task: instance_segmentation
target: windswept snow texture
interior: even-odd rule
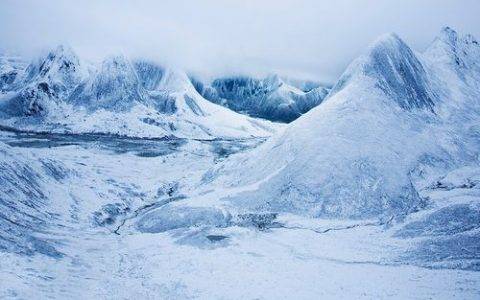
[[[49,235],[49,228],[55,224],[57,218],[47,196],[51,186],[59,183],[73,171],[67,169],[59,162],[50,159],[32,160],[17,153],[11,148],[0,142],[0,154],[2,158],[0,162],[0,247],[0,251],[5,251],[30,255],[39,253],[54,257],[62,257],[61,253],[55,249],[54,237]]]
[[[329,89],[321,86],[311,87],[312,84],[305,84],[306,90],[302,90],[286,83],[276,75],[261,79],[246,77],[221,78],[213,80],[210,84],[205,84],[198,80],[192,79],[195,87],[202,96],[211,101],[229,108],[235,111],[252,116],[280,122],[291,122],[314,107],[319,105],[328,94]]]
[[[433,109],[435,95],[430,86],[428,76],[422,64],[409,47],[395,34],[391,34],[379,38],[371,47],[368,54],[359,59],[343,74],[338,83],[333,89],[333,93],[339,91],[349,84],[350,80],[359,76],[366,76],[372,78],[376,81],[376,87],[383,91],[388,97],[396,101],[400,107],[405,109],[422,108],[428,108]]]
[[[470,35],[462,36],[446,27],[423,54],[414,52],[395,33],[381,37],[350,65],[325,99],[309,111],[285,126],[251,118],[206,100],[185,73],[146,61],[111,56],[100,67],[83,63],[69,48],[61,47],[27,67],[17,58],[2,59],[2,74],[17,72],[13,79],[2,82],[0,137],[0,298],[13,299],[344,299],[478,299],[480,294],[480,44]],[[289,96],[314,93],[292,88],[275,76],[265,80],[223,79],[215,84],[228,102],[243,94],[240,111],[253,115],[260,111],[253,99],[262,99],[262,109],[274,102],[292,104],[287,111],[273,105],[268,115],[284,118],[301,103]],[[220,93],[212,86],[206,87],[213,93]],[[273,99],[272,94],[288,96]]]

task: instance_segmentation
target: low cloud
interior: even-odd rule
[[[0,4],[0,39],[4,48],[18,51],[26,55],[33,55],[41,50],[62,43],[70,44],[82,56],[91,60],[99,60],[110,53],[123,52],[128,55],[145,57],[167,64],[174,65],[204,76],[215,76],[238,73],[260,75],[275,72],[294,77],[304,77],[332,83],[341,73],[352,59],[359,55],[375,37],[386,32],[396,32],[418,51],[423,50],[443,26],[449,25],[461,31],[480,36],[480,22],[478,17],[480,2],[476,0],[452,1],[447,0],[401,1],[376,0],[328,1],[269,0],[259,1],[248,0],[216,1],[211,0],[197,1],[132,1],[94,0],[74,1],[56,0],[42,1],[2,0]]]

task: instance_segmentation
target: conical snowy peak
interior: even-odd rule
[[[274,137],[253,152],[234,158],[221,167],[218,183],[228,186],[249,186],[259,183],[258,189],[228,197],[228,201],[244,209],[255,211],[294,211],[320,216],[367,218],[384,215],[404,215],[423,207],[426,203],[419,195],[412,181],[412,172],[422,161],[448,161],[452,157],[449,152],[462,142],[469,143],[471,139],[457,138],[449,139],[449,135],[457,129],[450,131],[437,126],[441,117],[439,114],[421,113],[436,105],[435,110],[440,112],[446,101],[437,101],[440,74],[435,74],[396,34],[381,36],[369,49],[367,53],[351,64],[325,102],[290,124],[285,131]],[[479,147],[473,140],[469,147]],[[452,93],[446,92],[441,95],[445,98]]]
[[[442,29],[438,37],[438,38],[444,42],[449,44],[455,46],[458,41],[458,33],[453,29],[447,26],[447,27],[442,28]]]
[[[368,77],[374,80],[376,87],[380,89],[403,109],[425,108],[432,109],[435,102],[435,96],[430,87],[427,74],[421,62],[409,47],[395,34],[388,34],[382,36],[373,43],[366,54],[352,63],[334,88],[332,94],[337,93],[350,83],[356,80],[364,80],[363,77]]]
[[[16,76],[15,81],[10,85],[10,89],[17,92],[15,97],[11,98],[6,105],[7,109],[4,111],[8,114],[34,116],[40,115],[44,116],[55,109],[59,103],[66,100],[77,86],[88,76],[88,70],[71,48],[64,46],[59,46],[51,51],[45,56],[29,64],[21,76]]]
[[[145,101],[145,92],[141,86],[137,75],[130,61],[124,56],[112,56],[104,60],[99,70],[86,82],[80,85],[71,96],[69,101],[74,104],[87,107],[90,109],[103,109],[116,111],[127,110],[132,107],[135,103]]]
[[[449,27],[445,27],[435,39],[424,53],[426,58],[433,62],[447,65],[455,69],[460,78],[464,78],[467,72],[476,72],[476,75],[480,75],[480,44],[472,35],[468,34],[464,36],[460,36],[457,32]]]
[[[54,50],[49,53],[47,57],[42,64],[39,70],[41,76],[50,72],[61,71],[67,72],[69,71],[75,71],[76,67],[81,63],[78,57],[70,47],[61,45]]]
[[[70,47],[61,45],[49,52],[47,56],[32,63],[27,67],[23,84],[28,84],[38,82],[44,82],[51,85],[54,90],[63,96],[70,91],[77,85],[88,75],[86,69],[82,64],[79,58]]]

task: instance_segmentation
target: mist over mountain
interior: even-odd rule
[[[241,75],[252,77],[265,77],[272,73],[307,80],[312,79],[333,85],[346,67],[376,37],[389,32],[396,32],[415,49],[424,50],[428,45],[430,40],[442,26],[449,25],[479,37],[480,31],[476,13],[480,8],[476,0],[463,0],[461,5],[454,1],[425,0],[420,2],[413,0],[400,1],[364,0],[356,1],[344,0],[333,3],[311,0],[294,1],[290,0],[281,1],[267,0],[261,2],[234,0],[224,4],[214,0],[203,0],[193,3],[187,0],[158,2],[153,0],[145,0],[141,3],[121,2],[110,0],[102,1],[86,0],[81,2],[57,0],[42,2],[31,0],[23,0],[21,6],[15,1],[8,0],[0,2],[0,17],[2,24],[0,31],[1,48],[20,51],[22,56],[36,56],[40,50],[47,50],[59,44],[69,44],[83,57],[100,63],[106,56],[122,51],[129,57],[147,58],[158,63],[166,63],[189,72],[200,73],[209,79]]]

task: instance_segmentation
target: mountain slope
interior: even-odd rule
[[[6,92],[12,89],[12,86],[16,79],[21,76],[26,66],[25,62],[19,57],[10,55],[6,53],[2,53],[0,56],[0,92]]]
[[[207,174],[205,179],[229,187],[236,187],[258,183],[260,188],[254,191],[233,195],[228,198],[232,205],[250,210],[299,212],[315,216],[359,218],[401,216],[419,210],[428,204],[427,200],[419,196],[416,184],[424,179],[467,163],[477,163],[479,144],[478,139],[467,138],[473,134],[471,125],[479,120],[478,92],[472,90],[470,82],[443,77],[442,73],[430,64],[430,60],[416,54],[394,34],[381,37],[371,46],[367,53],[352,63],[323,103],[288,126],[284,133],[277,135],[257,150],[247,155],[240,156]],[[451,97],[451,91],[460,86],[470,88],[467,93],[463,92],[457,111],[470,116],[470,126],[438,115],[448,103],[454,101]]]

